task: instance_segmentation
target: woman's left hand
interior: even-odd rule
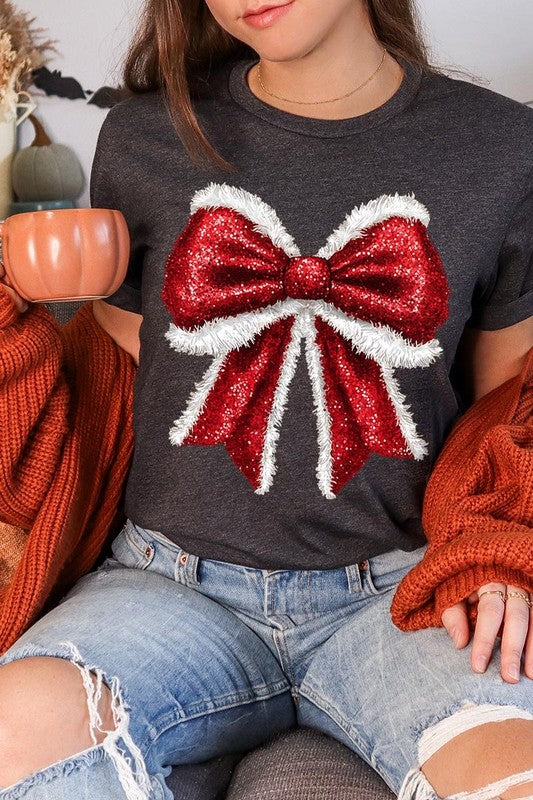
[[[529,678],[533,678],[533,610],[524,598],[530,599],[529,593],[517,586],[495,583],[490,583],[481,587],[467,599],[445,610],[442,615],[442,622],[457,648],[464,648],[470,640],[470,633],[467,612],[467,603],[478,602],[478,611],[472,646],[471,659],[472,670],[479,673],[484,672],[492,654],[498,633],[503,622],[501,641],[501,673],[503,680],[513,684],[519,681],[522,654],[524,654],[524,673]]]

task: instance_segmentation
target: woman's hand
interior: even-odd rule
[[[503,622],[501,642],[501,673],[503,680],[513,684],[519,681],[522,654],[524,654],[524,673],[529,678],[533,678],[533,609],[523,598],[531,599],[529,593],[519,587],[497,583],[490,583],[481,587],[467,599],[445,610],[442,615],[442,622],[457,648],[463,648],[468,644],[470,637],[467,613],[467,603],[478,602],[478,612],[472,647],[471,664],[474,671],[480,673],[484,672],[492,654],[499,629]]]
[[[5,271],[4,265],[0,262],[0,285],[6,290],[13,300],[17,309],[21,313],[25,312],[28,308],[28,304],[11,286]]]

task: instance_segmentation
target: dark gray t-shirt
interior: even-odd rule
[[[251,61],[239,61],[217,69],[195,107],[206,136],[235,168],[231,173],[209,163],[192,164],[175,133],[158,92],[135,97],[113,108],[102,126],[91,176],[91,205],[122,210],[132,237],[132,260],[124,286],[107,302],[142,314],[140,365],[134,387],[135,450],[126,490],[126,514],[139,525],[162,533],[199,556],[267,569],[326,568],[354,563],[397,547],[410,551],[425,542],[420,507],[430,470],[459,411],[458,393],[450,373],[464,326],[493,330],[512,325],[532,315],[533,191],[533,111],[494,92],[404,63],[405,77],[397,93],[382,106],[359,117],[338,121],[310,119],[278,110],[254,97],[245,80]]]

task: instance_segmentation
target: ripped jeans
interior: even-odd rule
[[[279,731],[295,725],[311,726],[341,741],[371,765],[403,800],[438,798],[418,767],[450,738],[485,721],[520,717],[533,720],[531,681],[523,676],[518,684],[505,683],[500,676],[498,651],[483,676],[471,672],[470,647],[457,651],[443,628],[404,633],[392,625],[389,608],[395,587],[406,572],[423,557],[423,547],[411,553],[396,550],[355,565],[331,570],[259,570],[196,557],[180,549],[159,533],[128,523],[113,542],[113,557],[79,581],[60,603],[24,634],[0,659],[0,664],[31,656],[56,656],[76,663],[86,688],[92,729],[98,728],[97,702],[103,680],[112,690],[116,730],[103,741],[0,790],[0,799],[79,800],[171,800],[165,781],[173,765],[200,762],[224,753],[251,750]],[[493,798],[506,787],[494,786]],[[519,780],[533,779],[533,769]]]

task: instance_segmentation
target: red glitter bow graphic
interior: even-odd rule
[[[417,431],[393,373],[396,367],[426,367],[442,352],[434,335],[447,316],[448,287],[438,252],[427,235],[428,211],[412,196],[382,196],[352,211],[315,256],[302,256],[272,208],[255,195],[228,185],[211,184],[193,197],[189,222],[176,241],[167,262],[162,298],[174,318],[166,337],[176,350],[194,355],[211,355],[215,357],[190,397],[186,408],[169,433],[175,445],[205,445],[222,443],[257,493],[265,493],[271,487],[276,468],[275,451],[289,388],[300,353],[302,339],[314,399],[319,455],[316,471],[319,488],[326,497],[333,498],[374,452],[384,456],[423,458],[428,447]]]

